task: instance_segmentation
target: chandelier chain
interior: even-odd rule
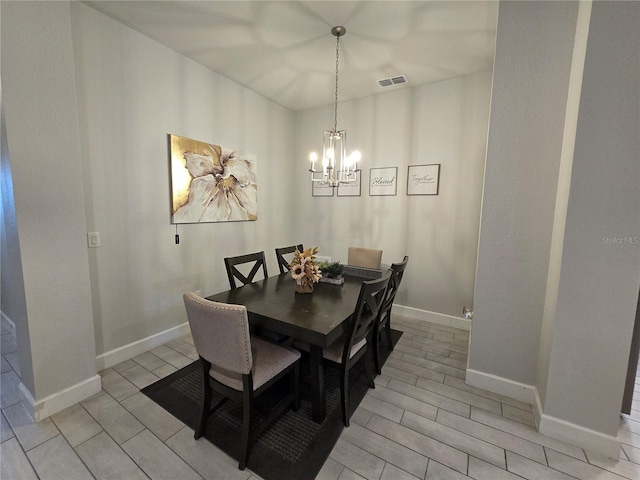
[[[340,35],[336,35],[336,63],[335,86],[335,92],[334,115],[334,132],[337,132],[337,120],[338,98],[338,83],[339,61],[339,49]]]

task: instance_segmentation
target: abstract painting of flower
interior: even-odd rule
[[[257,181],[255,157],[216,145],[170,134],[172,194],[172,223],[195,223],[257,220]]]

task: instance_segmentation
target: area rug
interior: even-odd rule
[[[247,467],[265,480],[295,480],[315,478],[338,439],[344,427],[341,416],[339,374],[337,366],[325,361],[325,382],[326,418],[320,425],[312,420],[309,380],[310,375],[308,357],[303,355],[301,366],[301,406],[297,412],[287,409],[262,432],[253,445]],[[202,384],[200,363],[197,361],[141,390],[147,396],[194,430],[199,420]],[[228,401],[209,419],[205,438],[234,458],[239,458],[242,411],[241,405]],[[352,414],[364,397],[368,389],[364,367],[360,361],[350,372],[349,409]],[[263,394],[259,400],[268,404],[273,402],[278,394],[277,387],[273,395]],[[381,359],[384,363],[391,352],[383,345],[381,349]],[[392,329],[392,339],[394,346],[403,333]],[[281,388],[287,388],[286,379]],[[213,404],[218,400],[214,393]]]

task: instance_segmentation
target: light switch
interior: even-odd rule
[[[100,246],[100,236],[99,232],[89,232],[87,233],[87,237],[88,247],[91,248],[95,248]]]

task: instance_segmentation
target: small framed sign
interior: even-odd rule
[[[440,164],[430,164],[428,165],[414,165],[408,167],[407,188],[407,195],[439,195],[439,186]]]
[[[360,196],[361,194],[361,171],[355,172],[356,178],[355,182],[343,184],[340,184],[337,188],[337,197]]]
[[[321,182],[312,182],[312,196],[317,197],[321,196],[324,197],[330,197],[334,196],[334,188],[330,186],[328,182],[323,181]]]
[[[384,168],[370,168],[369,191],[369,196],[382,196],[386,195],[395,196],[397,192],[397,167],[388,167]]]

